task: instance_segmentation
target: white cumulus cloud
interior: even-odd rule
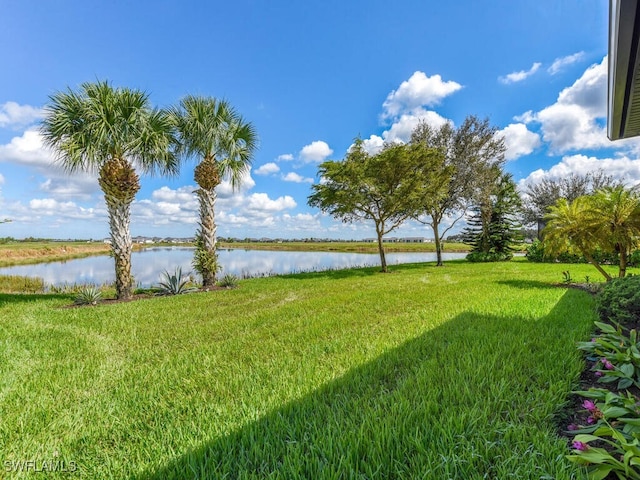
[[[532,153],[541,143],[540,136],[536,133],[529,131],[524,123],[517,123],[515,124],[511,124],[498,132],[498,135],[503,136],[505,145],[507,149],[505,153],[505,160],[514,160],[522,156]]]
[[[294,156],[293,155],[288,153],[289,154],[282,154],[278,156],[276,160],[279,161],[292,161],[294,160]]]
[[[404,112],[410,111],[416,108],[424,106],[433,106],[439,104],[442,99],[461,89],[462,85],[454,81],[443,81],[441,76],[437,74],[430,77],[421,71],[417,71],[407,80],[402,82],[398,89],[390,92],[383,104],[384,111],[382,117],[387,118],[395,117]]]
[[[294,172],[290,172],[285,175],[282,178],[284,181],[296,183],[314,183],[314,180],[311,178],[306,178]]]
[[[247,209],[256,212],[278,212],[283,210],[295,208],[297,204],[291,196],[287,195],[279,197],[274,200],[269,198],[269,196],[265,193],[255,193],[247,197]]]
[[[12,101],[10,101],[0,105],[0,127],[22,128],[32,124],[43,117],[43,109],[27,105],[21,105]]]
[[[523,187],[529,184],[540,182],[543,179],[558,180],[564,178],[573,173],[583,175],[587,173],[602,170],[607,174],[624,182],[629,185],[635,185],[640,183],[640,159],[632,159],[627,157],[613,158],[598,158],[579,154],[562,157],[561,161],[547,170],[539,169],[534,171],[524,179],[520,181],[520,186]]]
[[[540,62],[535,62],[529,70],[519,71],[510,73],[504,76],[499,77],[499,81],[504,84],[510,84],[520,82],[524,80],[534,74],[540,68],[541,64]]]
[[[583,75],[570,86],[561,91],[556,102],[538,112],[528,112],[516,118],[526,123],[536,122],[540,124],[540,128],[544,142],[548,143],[551,153],[564,153],[572,150],[595,149],[607,147],[618,147],[637,148],[639,144],[637,139],[614,144],[607,138],[605,125],[607,89],[607,60],[605,56],[602,61],[587,68]]]
[[[549,74],[554,75],[558,73],[563,69],[568,66],[578,62],[584,58],[585,54],[583,51],[581,51],[574,54],[559,58],[555,59],[551,66],[547,70]]]
[[[325,141],[313,141],[312,143],[305,146],[301,149],[299,156],[302,161],[306,163],[321,163],[334,152]]]
[[[272,162],[271,162],[264,164],[255,170],[255,174],[260,175],[268,175],[280,172],[280,168],[276,163]]]

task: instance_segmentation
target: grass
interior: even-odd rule
[[[0,293],[43,293],[45,288],[44,281],[42,278],[36,277],[30,277],[11,275],[0,275]]]
[[[73,242],[41,241],[35,242],[13,241],[0,243],[0,267],[57,261],[73,258],[81,258],[92,255],[101,255],[108,254],[110,250],[110,246],[103,243],[94,242],[90,243],[81,241]]]
[[[396,266],[391,274],[381,274],[374,268],[302,274],[240,281],[241,288],[85,308],[65,308],[73,299],[67,295],[0,295],[0,460],[6,465],[25,460],[72,462],[86,478],[164,479],[169,478],[465,478],[545,478],[566,479],[582,477],[582,472],[563,458],[568,452],[566,441],[557,436],[555,421],[584,364],[574,344],[588,337],[595,319],[591,297],[582,291],[552,285],[561,282],[563,266],[518,261],[505,264],[471,264],[451,261],[441,269],[429,264]],[[571,265],[573,278],[595,277],[588,265]],[[33,472],[8,472],[9,478],[28,478]],[[51,473],[48,478],[67,478],[69,474]]]

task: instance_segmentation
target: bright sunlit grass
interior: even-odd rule
[[[567,444],[556,435],[555,418],[584,365],[574,343],[588,337],[595,315],[589,294],[556,286],[568,266],[532,264],[521,261],[504,264],[472,264],[451,261],[441,269],[432,264],[397,266],[387,275],[372,268],[246,280],[236,289],[81,308],[64,308],[72,303],[70,296],[0,295],[0,459],[5,467],[25,460],[71,462],[87,478],[543,478],[569,479],[581,475],[565,458]],[[596,277],[588,265],[570,265],[573,278]],[[11,478],[31,478],[32,472],[4,473]]]

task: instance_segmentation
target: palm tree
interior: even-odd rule
[[[592,222],[595,228],[595,235],[601,239],[602,248],[617,252],[619,259],[619,277],[625,277],[629,255],[640,243],[640,198],[638,191],[619,186],[604,188],[596,192],[591,198],[591,209],[594,221]]]
[[[591,198],[587,196],[581,196],[570,202],[563,198],[557,201],[555,205],[549,208],[548,212],[544,217],[546,225],[542,232],[545,248],[545,253],[554,254],[575,248],[609,281],[611,277],[594,258],[593,253],[598,247],[601,241],[597,232],[596,222],[591,205]]]
[[[80,171],[97,173],[99,184],[103,192],[108,211],[112,252],[115,260],[116,294],[119,299],[131,298],[132,293],[131,260],[132,243],[130,231],[130,207],[140,187],[139,177],[136,168],[145,173],[176,174],[179,164],[174,148],[176,144],[173,126],[169,115],[165,112],[152,108],[146,93],[138,90],[126,88],[113,88],[107,81],[93,83],[83,83],[77,91],[70,90],[54,94],[45,108],[45,117],[40,128],[45,142],[56,153],[57,159],[70,174]]]
[[[203,279],[203,289],[215,285],[216,275],[219,268],[217,263],[215,211],[216,188],[224,178],[229,178],[233,189],[239,188],[245,174],[249,172],[253,153],[257,146],[257,137],[254,127],[243,119],[227,101],[208,97],[188,96],[181,100],[179,107],[173,110],[173,117],[179,133],[182,149],[186,156],[199,158],[199,163],[194,170],[194,179],[199,187],[195,192],[199,200],[200,221],[196,237],[196,249],[193,265]]]

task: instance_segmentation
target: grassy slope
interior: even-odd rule
[[[549,285],[560,280],[564,266],[517,263],[494,265],[450,262],[444,269],[428,265],[398,266],[387,276],[368,269],[246,280],[239,289],[77,309],[59,308],[70,303],[67,297],[0,295],[0,460],[73,460],[88,478],[221,478],[296,478],[399,478],[576,478],[576,471],[563,460],[567,445],[555,436],[553,420],[583,366],[574,344],[588,335],[594,316],[589,295]],[[593,274],[589,266],[571,266],[574,279]]]

